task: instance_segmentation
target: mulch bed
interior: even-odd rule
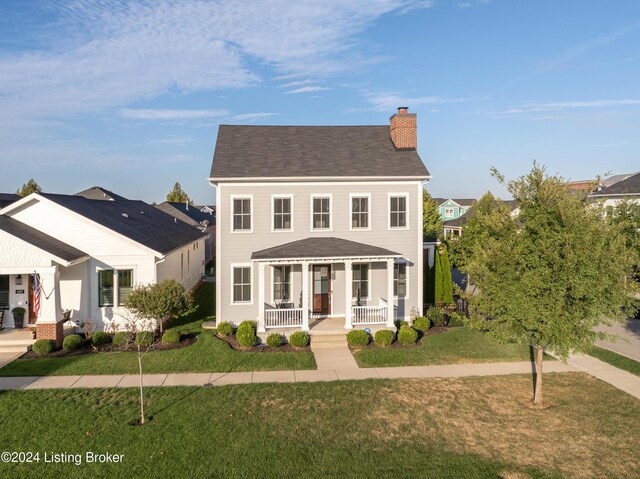
[[[382,347],[377,345],[372,341],[366,346],[349,347],[351,350],[356,351],[367,349],[409,349],[419,347],[421,344],[423,337],[428,336],[432,336],[448,332],[453,327],[445,326],[435,326],[431,328],[424,334],[419,333],[418,339],[415,344],[405,345],[396,340],[391,345],[386,347]]]
[[[224,336],[216,334],[217,338],[229,344],[232,349],[243,352],[273,353],[282,352],[310,352],[311,350],[310,345],[303,348],[297,348],[289,344],[284,344],[277,348],[272,348],[266,345],[259,345],[255,347],[248,348],[239,345],[236,339],[235,335],[228,336]]]
[[[43,355],[39,355],[30,350],[20,357],[23,359],[33,359],[80,356],[88,354],[132,351],[137,351],[137,347],[133,344],[123,345],[117,346],[110,343],[96,347],[94,347],[90,342],[86,342],[81,348],[74,350],[66,351],[61,348],[56,349],[49,354]],[[197,337],[192,334],[187,335],[182,335],[180,343],[165,343],[159,342],[150,349],[150,352],[178,349],[190,346],[197,341]],[[159,337],[155,340],[159,340]]]

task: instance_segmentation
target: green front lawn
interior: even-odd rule
[[[543,410],[531,407],[531,377],[527,375],[449,379],[350,381],[325,383],[271,384],[201,388],[147,388],[147,410],[152,419],[144,426],[131,425],[137,416],[137,389],[51,390],[0,393],[0,442],[3,451],[28,451],[46,453],[84,454],[88,452],[124,454],[123,464],[20,464],[0,463],[0,476],[4,479],[32,477],[109,478],[203,477],[216,478],[418,478],[484,478],[637,477],[640,461],[637,451],[637,420],[640,415],[640,401],[582,373],[545,374],[545,400],[550,407]]]
[[[523,361],[532,359],[529,346],[510,344],[499,344],[488,334],[478,330],[474,330],[464,327],[455,327],[444,333],[424,337],[419,345],[415,347],[399,348],[366,348],[353,354],[360,367],[413,366],[422,365],[449,364],[512,361]]]
[[[634,360],[618,354],[607,349],[594,346],[588,354],[601,360],[618,368],[639,376],[640,376],[640,362]]]
[[[213,332],[202,328],[202,322],[214,320],[215,304],[215,283],[205,283],[196,291],[195,302],[200,306],[195,313],[170,325],[167,329],[175,329],[184,334],[197,334],[197,342],[190,346],[173,350],[151,352],[146,355],[144,361],[144,370],[148,373],[204,372],[220,372],[266,370],[289,370],[316,369],[315,361],[312,352],[254,353],[235,351],[227,343],[216,338]],[[134,353],[117,352],[91,354],[69,357],[29,359],[19,359],[0,369],[0,376],[84,375],[93,374],[126,374],[137,373],[137,359]]]

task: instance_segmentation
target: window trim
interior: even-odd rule
[[[366,278],[367,286],[367,290],[368,296],[361,296],[361,300],[371,301],[371,277],[372,263],[368,262],[361,262],[355,263],[355,261],[352,265],[352,299],[351,297],[352,302],[357,300],[356,296],[353,295],[353,284],[355,281],[353,273],[355,267],[364,265],[368,266],[367,269],[367,280]]]
[[[127,264],[129,265],[114,265],[107,267],[96,267],[95,272],[97,276],[95,285],[97,294],[97,300],[96,304],[98,309],[113,308],[121,308],[125,306],[120,302],[119,284],[119,271],[124,270],[130,270],[132,273],[132,284],[131,289],[135,289],[136,283],[137,269],[135,265]],[[100,281],[99,279],[100,273],[105,271],[111,271],[113,275],[113,305],[107,306],[100,306]]]
[[[290,268],[289,275],[289,284],[290,296],[289,301],[285,304],[294,304],[295,302],[292,297],[293,293],[293,282],[292,278],[293,274],[293,265],[289,264],[272,264],[271,267],[271,303],[275,305],[275,290],[274,292],[275,286],[275,268],[286,267]]]
[[[249,234],[254,232],[253,228],[254,226],[254,205],[253,194],[240,194],[236,195],[230,195],[230,232],[234,234]],[[234,230],[234,201],[237,199],[250,199],[250,229]]]
[[[330,193],[323,194],[320,193],[316,194],[310,194],[310,232],[329,232],[333,231],[333,195]],[[314,228],[314,199],[319,199],[322,198],[329,198],[329,228]]]
[[[409,192],[389,192],[387,200],[387,218],[388,230],[410,230],[410,211]],[[395,226],[391,227],[391,198],[404,197],[405,199],[406,211],[405,209],[406,219],[406,223],[404,227]]]
[[[131,292],[135,287],[135,268],[127,266],[117,266],[114,272],[118,282],[114,281],[114,287],[117,282],[117,287],[115,288],[117,291],[117,303],[114,299],[114,303],[118,305],[118,307],[125,307],[120,297],[120,291],[121,287],[120,282],[120,271],[131,271]]]
[[[397,265],[404,264],[406,269],[405,268],[406,280],[405,279],[406,286],[406,294],[402,296],[399,296],[404,299],[408,299],[410,298],[410,294],[409,283],[410,285],[409,276],[409,263],[406,261],[396,261],[398,262],[394,262],[394,287],[396,282],[395,275],[395,268]],[[397,294],[394,294],[394,299],[398,299],[399,297]]]
[[[233,306],[240,306],[253,305],[254,301],[254,280],[253,263],[230,263],[230,279],[229,284],[231,285],[230,292],[230,304]],[[236,302],[234,300],[234,268],[249,268],[250,272],[249,282],[250,290],[250,301]]]
[[[454,208],[452,207],[448,207],[444,208],[444,217],[447,218],[454,218],[455,214]],[[449,215],[448,213],[450,210],[451,214]]]
[[[349,193],[349,215],[348,217],[349,231],[371,231],[371,221],[373,217],[372,210],[371,193]],[[367,214],[367,227],[353,227],[353,221],[352,223],[353,213],[353,198],[367,198],[368,209]]]
[[[287,193],[289,194],[271,194],[271,232],[278,233],[289,233],[295,231],[294,220],[294,194]],[[291,227],[288,229],[275,229],[275,199],[289,199],[290,203]]]

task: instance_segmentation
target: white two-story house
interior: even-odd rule
[[[390,118],[390,125],[372,126],[258,126],[220,125],[209,180],[216,188],[217,219],[216,244],[217,282],[216,320],[237,323],[248,319],[257,321],[259,333],[279,328],[298,328],[308,330],[324,318],[343,318],[345,330],[366,325],[393,326],[394,318],[408,318],[423,308],[422,190],[430,175],[417,152],[416,115],[408,113],[407,108],[401,108]]]

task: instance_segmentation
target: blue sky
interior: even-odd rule
[[[210,2],[192,0],[102,1],[42,1],[2,0],[0,10],[0,191],[11,192],[32,176],[49,192],[72,193],[97,184],[131,198],[160,202],[176,180],[199,204],[213,203],[214,190],[206,184],[219,123],[320,125],[385,124],[398,105],[418,114],[418,149],[433,177],[427,188],[436,197],[477,197],[489,190],[505,197],[505,191],[490,177],[489,168],[495,166],[510,179],[527,171],[534,159],[568,179],[587,179],[610,171],[615,174],[640,171],[640,1],[601,1],[431,0],[297,1],[257,0]]]

